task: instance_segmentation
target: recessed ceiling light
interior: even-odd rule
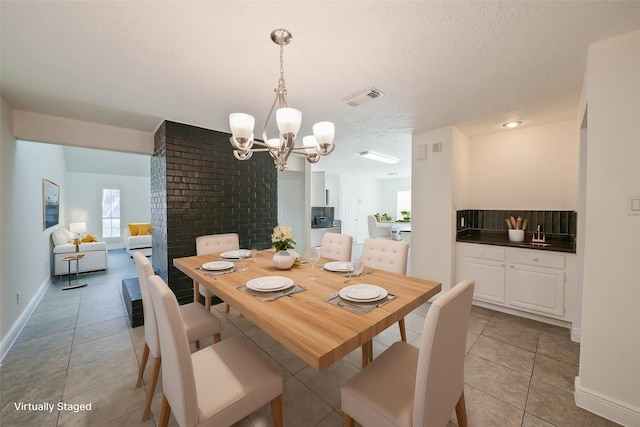
[[[363,157],[381,162],[385,163],[392,164],[398,163],[398,159],[393,157],[388,156],[374,152],[370,151],[366,151],[364,152],[360,152],[359,155]]]
[[[522,125],[523,122],[521,121],[511,121],[506,123],[505,123],[501,126],[508,128],[514,128],[518,126]]]

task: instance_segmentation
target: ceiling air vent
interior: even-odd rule
[[[384,96],[383,92],[373,87],[372,87],[365,90],[352,95],[343,99],[348,105],[355,107],[372,100]]]

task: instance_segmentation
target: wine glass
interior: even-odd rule
[[[256,260],[255,259],[257,255],[258,250],[255,248],[251,248],[250,251],[250,258],[252,262]]]
[[[241,251],[238,251],[238,260],[236,264],[236,270],[239,271],[245,271],[249,269],[246,266],[245,260],[247,256],[247,251],[243,250],[239,250]]]
[[[320,257],[320,247],[311,247],[308,253],[308,257],[309,261],[311,264],[311,276],[309,276],[310,281],[311,280],[315,280],[316,278],[314,275],[314,268],[317,262]]]
[[[363,265],[362,258],[360,257],[355,257],[353,263],[353,273],[355,277],[359,277],[363,272],[364,267]]]

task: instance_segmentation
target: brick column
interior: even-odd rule
[[[155,133],[154,152],[151,162],[151,219],[153,227],[153,250],[152,261],[155,272],[166,280],[182,304],[193,300],[192,281],[172,266],[174,258],[195,255],[195,238],[199,235],[238,232],[241,247],[263,249],[271,246],[270,238],[272,230],[277,224],[277,172],[270,156],[265,153],[256,153],[249,161],[240,161],[235,158],[228,140],[229,134],[172,122],[165,121]]]

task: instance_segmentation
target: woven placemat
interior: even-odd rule
[[[322,299],[326,302],[358,315],[363,315],[372,311],[376,308],[386,304],[391,301],[392,301],[399,297],[397,295],[389,294],[383,299],[372,302],[364,302],[362,303],[349,301],[341,298],[338,293]]]

